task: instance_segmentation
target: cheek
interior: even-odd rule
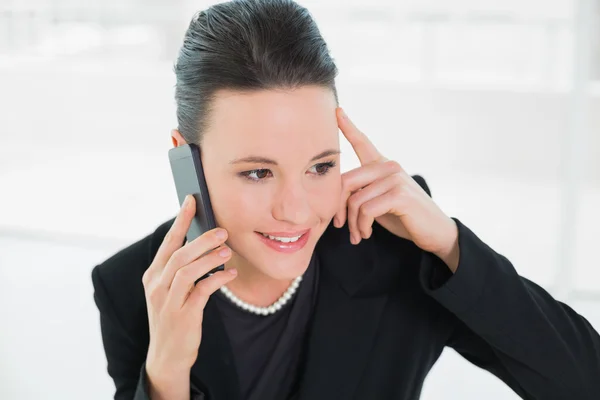
[[[268,212],[267,206],[270,202],[260,198],[264,193],[246,185],[233,182],[231,184],[221,188],[217,197],[218,201],[212,201],[212,192],[211,195],[211,200],[217,223],[222,227],[229,230],[231,235],[235,235],[235,232],[247,230],[247,227],[257,227],[257,222],[264,218],[265,213]]]
[[[339,210],[341,198],[341,181],[335,180],[330,182],[315,193],[313,195],[315,210],[317,210],[322,219],[331,219],[337,212]]]

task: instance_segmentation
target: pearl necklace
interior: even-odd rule
[[[294,295],[302,279],[302,275],[294,279],[294,280],[290,286],[279,299],[269,306],[265,307],[256,306],[243,301],[230,291],[226,286],[222,286],[220,290],[229,300],[242,309],[258,315],[270,315],[280,310]]]

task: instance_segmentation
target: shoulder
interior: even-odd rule
[[[115,324],[125,328],[131,328],[147,326],[147,315],[142,276],[151,263],[164,237],[174,221],[174,217],[158,226],[154,232],[124,248],[93,268],[91,275],[94,291],[94,299],[102,317],[110,319]]]

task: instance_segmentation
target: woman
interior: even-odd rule
[[[388,160],[339,108],[335,83],[336,67],[309,12],[290,0],[271,1],[237,1],[218,4],[198,14],[189,25],[175,69],[178,129],[171,132],[174,147],[191,142],[200,145],[206,178],[218,227],[188,243],[185,236],[196,207],[191,197],[175,218],[158,227],[155,232],[126,248],[93,269],[92,275],[110,376],[116,384],[115,399],[415,399],[419,397],[425,377],[446,346],[453,348],[470,361],[496,375],[524,399],[597,399],[600,394],[600,337],[585,319],[532,282],[519,276],[510,262],[485,244],[458,219],[447,217],[433,201],[423,178],[409,176],[397,162]],[[338,128],[360,158],[361,167],[340,175]],[[194,284],[197,279],[224,262],[225,269]]]

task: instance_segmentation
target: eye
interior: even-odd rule
[[[315,172],[316,174],[321,176],[327,174],[331,168],[335,167],[336,164],[335,161],[329,161],[331,162],[321,163],[317,164],[310,168],[315,168]]]
[[[271,172],[269,169],[254,169],[256,170],[252,170],[239,173],[241,175],[248,179],[252,181],[260,181],[264,180],[267,176],[267,174]]]

